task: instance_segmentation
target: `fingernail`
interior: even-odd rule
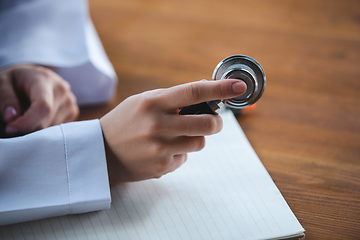
[[[5,130],[7,134],[13,134],[18,133],[18,129],[14,127],[10,126],[6,127],[6,130]]]
[[[5,122],[9,122],[10,121],[17,116],[17,112],[15,108],[11,106],[10,106],[6,107],[6,108],[4,112],[4,118]]]
[[[234,93],[241,94],[245,92],[247,87],[245,83],[243,81],[239,81],[232,84],[232,90]]]

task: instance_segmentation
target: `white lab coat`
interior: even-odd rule
[[[0,70],[11,65],[22,63],[29,63],[38,64],[56,67],[58,74],[70,83],[72,90],[76,97],[79,105],[98,104],[108,101],[113,96],[117,80],[114,70],[105,53],[88,13],[88,8],[86,0],[0,0]]]
[[[13,223],[69,214],[81,213],[109,208],[111,200],[105,155],[101,128],[98,120],[68,123],[52,127],[20,137],[4,139],[0,139],[0,226]]]
[[[60,215],[81,213],[109,208],[111,200],[101,126],[98,120],[91,120],[64,124],[52,127],[17,138],[0,139],[0,225],[32,220]],[[69,82],[80,105],[96,104],[106,102],[113,96],[116,84],[116,75],[102,47],[99,39],[88,14],[87,2],[82,0],[0,0],[0,69],[19,63],[30,63],[51,66],[55,67],[60,75]]]

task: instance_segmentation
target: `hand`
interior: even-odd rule
[[[129,97],[106,115],[100,119],[105,141],[105,148],[108,164],[109,175],[111,183],[126,181],[136,181],[159,177],[176,169],[186,161],[187,153],[201,150],[205,144],[205,135],[209,135],[219,132],[222,128],[222,120],[220,116],[207,114],[199,115],[179,115],[179,108],[205,101],[220,99],[231,98],[241,95],[246,89],[246,85],[241,81],[228,79],[219,81],[202,81],[181,85],[166,89],[153,90]]]
[[[0,73],[0,106],[1,116],[6,124],[6,134],[13,135],[20,133],[27,133],[61,123],[75,120],[79,112],[75,97],[71,91],[68,83],[53,71],[44,67],[24,64],[11,67],[4,70]]]

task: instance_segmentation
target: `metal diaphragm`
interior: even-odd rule
[[[264,71],[258,62],[251,58],[247,56],[241,55],[233,55],[222,60],[216,67],[214,71],[212,76],[213,80],[230,79],[239,79],[245,82],[247,86],[247,89],[245,93],[237,97],[229,99],[224,100],[225,105],[229,106],[230,108],[241,109],[249,106],[253,104],[260,98],[264,91],[266,83],[266,79]]]

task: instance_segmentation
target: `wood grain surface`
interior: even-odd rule
[[[214,68],[218,62],[229,55],[242,54],[255,58],[263,67],[267,76],[266,90],[255,111],[242,115],[238,120],[260,158],[300,222],[306,230],[306,239],[360,239],[360,0],[314,0],[309,1],[289,0],[256,0],[250,1],[232,0],[90,0],[91,15],[100,37],[119,78],[118,92],[116,97],[109,105],[82,109],[80,119],[100,117],[130,95],[156,88],[168,87],[205,78],[210,79]]]

